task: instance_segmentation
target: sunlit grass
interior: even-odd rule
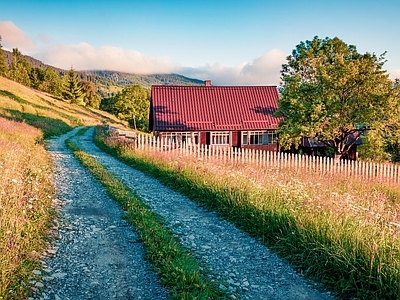
[[[108,113],[98,110],[68,103],[60,99],[56,99],[45,93],[37,91],[0,76],[0,116],[8,118],[14,119],[16,112],[24,113],[32,118],[35,116],[41,120],[48,119],[57,120],[60,124],[63,123],[71,127],[82,125],[96,125],[105,122],[123,127],[128,124],[119,120],[114,116]],[[17,114],[16,118],[20,117]]]
[[[11,299],[21,299],[29,294],[28,282],[33,275],[32,270],[39,265],[39,255],[46,243],[47,230],[53,216],[51,208],[53,189],[51,182],[51,166],[50,159],[42,144],[37,142],[42,139],[42,133],[37,129],[26,124],[0,118],[0,245],[0,298]]]
[[[235,165],[215,160],[201,160],[169,152],[157,152],[136,150],[127,143],[120,143],[115,139],[96,139],[99,146],[131,165],[157,178],[170,187],[214,210],[224,217],[262,241],[306,275],[322,282],[339,293],[341,298],[380,299],[396,299],[400,297],[400,248],[399,235],[400,229],[399,202],[400,188],[396,185],[362,181],[341,176],[333,177],[275,168],[262,168],[239,164]]]
[[[38,257],[45,246],[46,237],[49,233],[47,229],[53,217],[51,208],[53,191],[51,179],[51,163],[48,155],[44,148],[46,138],[62,134],[79,125],[92,125],[106,122],[123,127],[124,123],[107,113],[77,105],[70,104],[60,99],[54,99],[49,95],[32,89],[0,76],[0,299],[26,299],[31,290],[29,282],[33,275],[32,270],[41,267]]]

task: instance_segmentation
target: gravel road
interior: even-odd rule
[[[158,276],[151,269],[151,265],[144,259],[142,243],[138,243],[138,239],[133,227],[126,223],[122,218],[123,213],[115,202],[109,198],[102,187],[85,168],[84,169],[65,146],[65,139],[75,134],[76,130],[49,142],[48,149],[53,157],[57,197],[60,201],[60,218],[55,232],[59,237],[52,248],[47,251],[48,256],[43,261],[45,272],[42,282],[34,283],[36,287],[45,286],[44,292],[36,298],[43,299],[77,300],[82,299],[167,299],[167,292],[165,288],[160,286]]]
[[[87,171],[83,169],[64,145],[64,140],[75,133],[70,133],[50,142],[49,149],[53,155],[55,166],[55,177],[58,197],[62,202],[60,223],[58,227],[60,238],[44,263],[48,273],[45,277],[45,290],[40,299],[166,299],[167,291],[159,285],[156,275],[152,272],[148,262],[143,260],[143,250],[132,228],[121,219],[121,211]],[[212,272],[211,278],[219,283],[220,288],[232,293],[232,299],[323,299],[333,299],[330,293],[316,288],[264,246],[212,212],[206,211],[185,197],[163,186],[159,182],[128,166],[99,150],[92,142],[93,127],[80,137],[74,137],[74,142],[85,151],[92,155],[110,171],[138,193],[149,207],[164,218],[168,227],[179,237],[183,245],[190,249],[204,266]]]

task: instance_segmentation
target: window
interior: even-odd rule
[[[211,144],[214,145],[229,145],[230,143],[230,133],[228,132],[211,132]]]
[[[271,144],[276,143],[276,140],[277,136],[275,131],[250,131],[246,132],[242,132],[242,144],[245,145],[260,145]]]
[[[182,143],[191,144],[198,144],[199,140],[199,133],[197,132],[163,132],[162,135],[162,139],[166,139],[168,144],[168,142],[182,144]]]

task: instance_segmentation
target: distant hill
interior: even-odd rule
[[[88,70],[86,71],[77,71],[81,79],[88,80],[94,83],[98,89],[98,93],[104,98],[109,97],[114,95],[128,85],[137,84],[147,87],[151,87],[151,85],[203,85],[204,81],[197,79],[190,78],[177,74],[156,74],[144,75],[127,73],[115,71],[101,70]],[[51,67],[62,76],[69,70],[66,70],[45,64],[39,60],[27,55],[22,55],[33,67],[37,67],[43,69],[47,67]],[[11,64],[12,58],[12,52],[4,50],[5,57],[8,64]]]
[[[57,72],[61,74],[65,74],[66,71],[60,68],[59,68],[45,64],[39,60],[27,55],[21,55],[32,65],[30,66],[37,67],[43,69],[44,69],[47,67],[51,67]],[[12,52],[8,51],[3,49],[4,54],[7,62],[9,66],[10,65],[12,61]]]
[[[123,72],[99,70],[92,71],[79,71],[81,78],[91,81],[97,85],[99,92],[103,98],[111,96],[127,85],[136,84],[149,88],[153,85],[204,85],[204,81],[190,78],[177,74],[155,74],[145,75],[125,73]]]
[[[99,77],[108,79],[113,82],[124,86],[132,84],[139,84],[143,86],[148,87],[155,84],[160,85],[203,85],[204,81],[196,79],[189,78],[178,74],[157,74],[143,75],[127,73],[112,71],[97,70],[93,71],[87,71],[81,72],[89,75],[92,74]]]

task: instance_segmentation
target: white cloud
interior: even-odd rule
[[[393,79],[400,78],[400,69],[395,69],[393,70],[388,70],[389,75],[390,79],[395,80]]]
[[[34,42],[26,36],[26,34],[20,29],[11,21],[0,21],[0,34],[2,38],[2,42],[1,43],[4,49],[11,50],[14,48],[18,48],[23,54],[29,54],[36,47]]]
[[[202,79],[209,79],[216,85],[279,85],[281,65],[286,62],[286,55],[282,50],[274,49],[255,59],[251,62],[239,64],[237,67],[225,67],[219,64],[212,64],[197,68],[186,68],[182,69],[182,73],[186,76]]]
[[[61,68],[68,69],[72,66],[75,70],[108,70],[142,74],[167,73],[178,73],[190,77],[204,80],[210,78],[215,85],[277,85],[279,82],[279,73],[281,66],[285,61],[286,54],[279,50],[275,49],[254,60],[250,63],[242,63],[235,67],[226,67],[220,64],[210,64],[196,68],[183,67],[168,57],[150,57],[136,51],[128,51],[120,48],[109,46],[104,46],[97,49],[86,43],[81,43],[77,45],[63,45],[50,48],[46,48],[36,56],[48,64]]]
[[[30,55],[45,63],[59,68],[68,69],[72,66],[76,70],[107,70],[141,74],[168,73],[176,73],[203,80],[210,79],[215,85],[278,85],[281,66],[285,62],[286,54],[278,49],[274,49],[255,59],[251,62],[244,62],[234,67],[227,67],[217,63],[194,68],[190,67],[183,67],[169,57],[151,57],[134,50],[126,50],[111,46],[104,46],[97,49],[87,43],[82,43],[75,45],[55,45],[51,39],[41,34],[37,35],[37,45],[20,29],[12,21],[0,21],[0,34],[2,38],[2,44],[7,51],[17,47],[24,54]]]
[[[120,48],[109,46],[104,46],[98,49],[86,43],[81,43],[77,45],[63,45],[44,49],[38,56],[48,64],[62,68],[69,69],[72,65],[75,70],[109,70],[141,74],[162,73],[170,73],[177,70],[177,65],[168,57],[163,57],[159,58],[146,56],[136,51],[128,51]]]

